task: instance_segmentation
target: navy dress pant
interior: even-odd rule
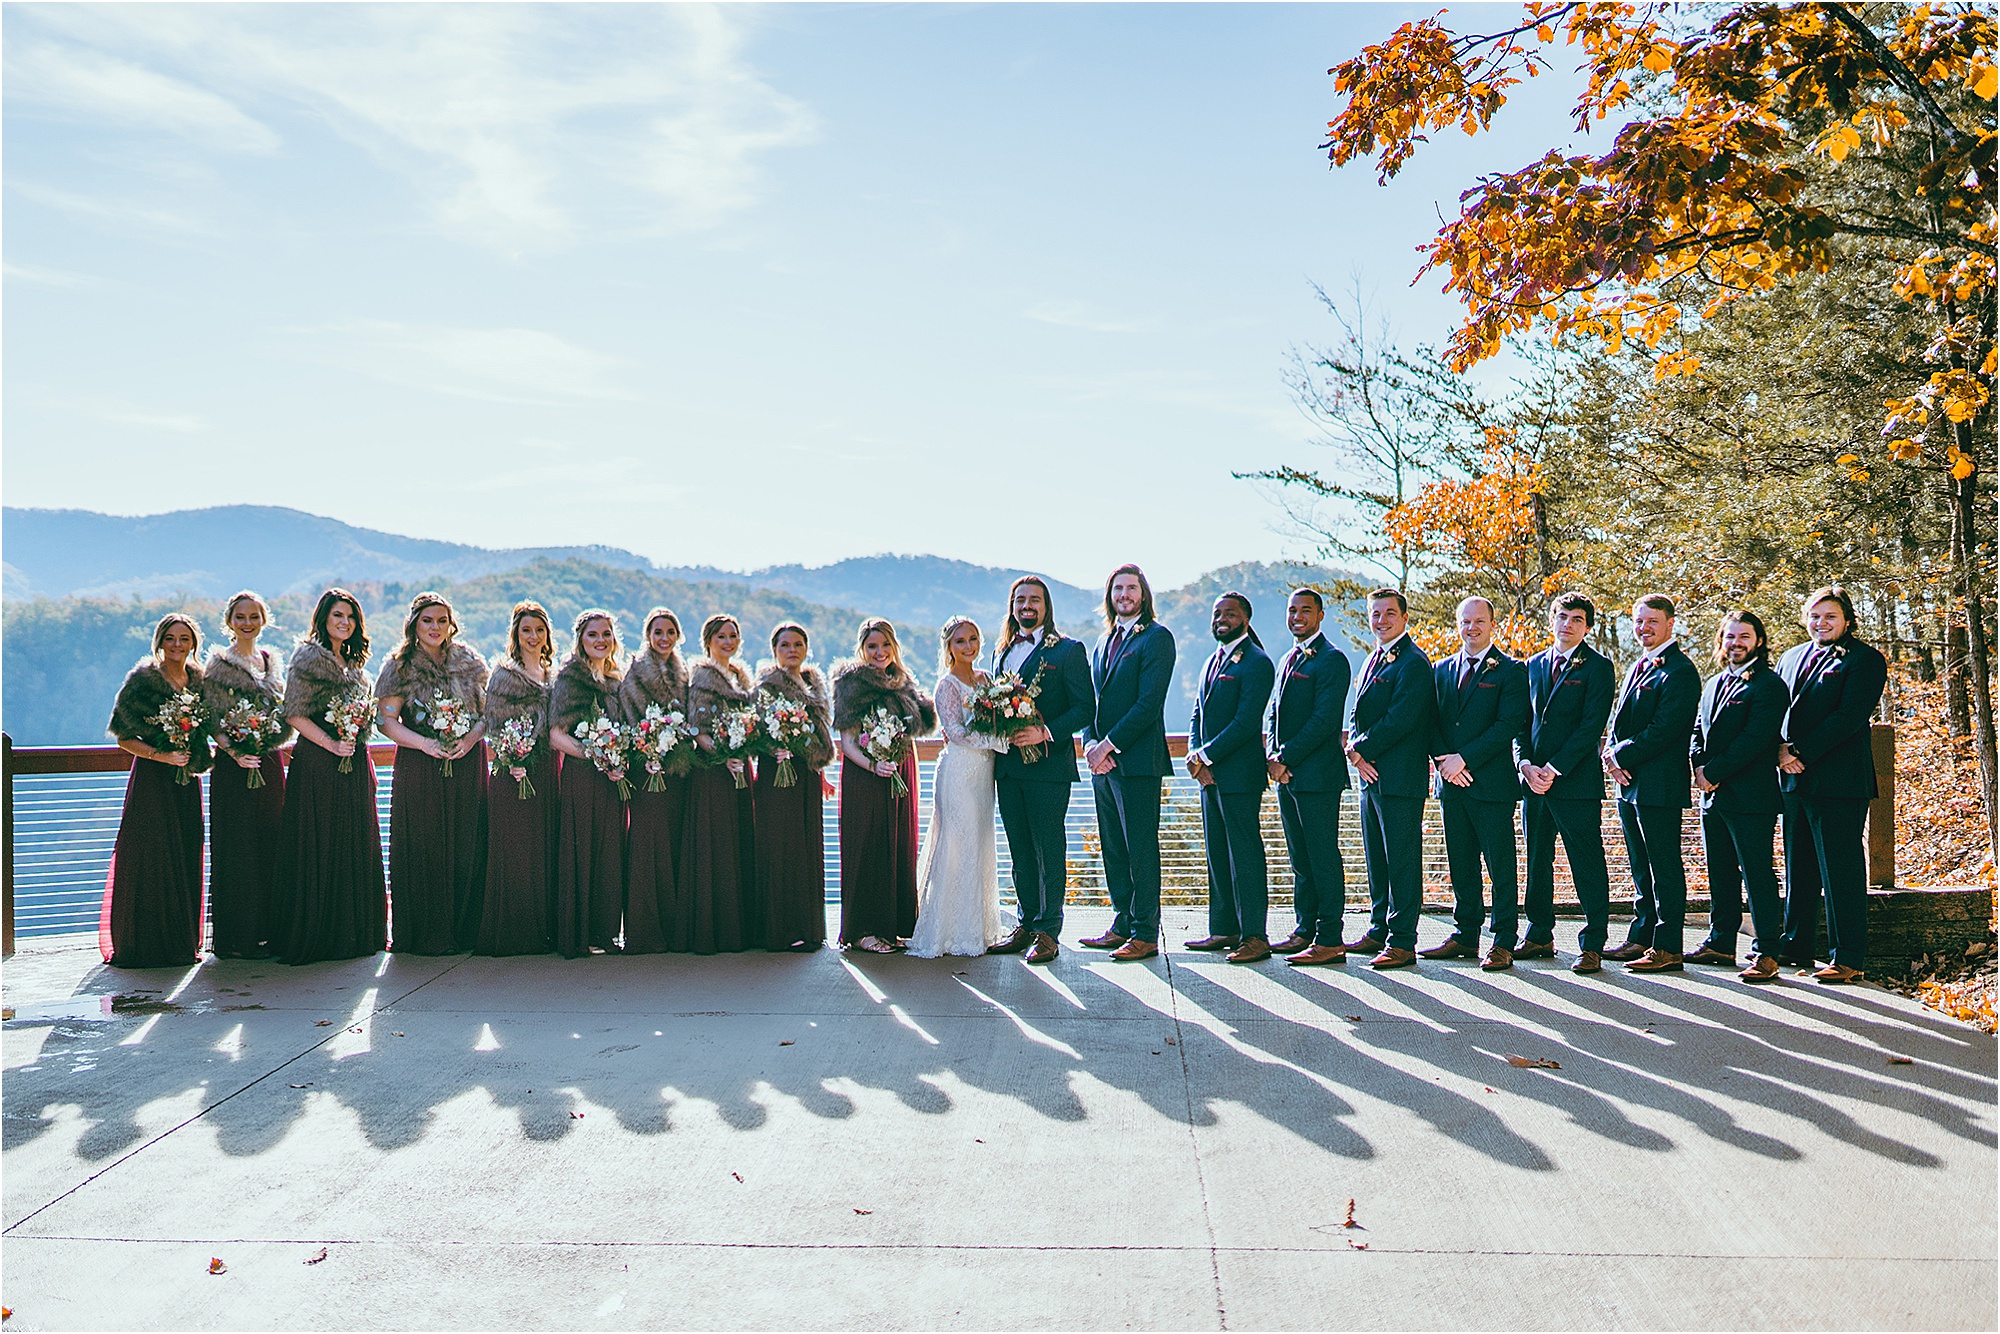
[[[1557,798],[1530,794],[1524,799],[1522,815],[1528,865],[1525,896],[1526,942],[1547,944],[1553,940],[1555,920],[1554,893],[1555,847],[1560,837],[1584,920],[1578,949],[1602,952],[1608,932],[1610,890],[1600,800]]]
[[[1268,885],[1266,853],[1259,824],[1262,792],[1224,793],[1213,785],[1199,788],[1209,880],[1208,934],[1268,940]]]
[[[1295,792],[1289,784],[1278,786],[1278,807],[1294,878],[1295,933],[1307,941],[1331,946],[1342,944],[1346,884],[1338,837],[1340,792]]]
[[[1681,851],[1682,808],[1639,804],[1620,800],[1619,811],[1635,889],[1633,920],[1629,940],[1643,946],[1673,954],[1681,954],[1687,895],[1685,868]]]
[[[1422,825],[1424,798],[1379,795],[1373,788],[1362,788],[1360,806],[1365,862],[1370,888],[1370,936],[1393,948],[1414,949],[1422,902],[1423,868]]]
[[[1021,925],[1031,931],[1061,934],[1066,887],[1067,813],[1072,786],[1066,782],[1025,781],[1003,778],[997,784],[998,806],[1010,854],[1012,880],[1018,901]]]
[[[1115,770],[1092,779],[1107,891],[1114,907],[1113,934],[1149,942],[1159,941],[1161,889],[1161,863],[1159,827],[1163,780],[1157,776],[1127,776]]]

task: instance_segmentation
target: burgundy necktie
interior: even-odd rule
[[[1462,669],[1458,685],[1458,691],[1462,694],[1471,681],[1477,669],[1480,659],[1475,657],[1466,660]]]

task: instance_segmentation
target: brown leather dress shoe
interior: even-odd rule
[[[1226,956],[1226,962],[1234,964],[1246,964],[1258,962],[1272,957],[1273,951],[1268,942],[1260,938],[1252,937],[1245,940]]]
[[[1865,975],[1862,971],[1830,962],[1826,967],[1820,969],[1813,974],[1815,981],[1824,984],[1843,984],[1864,979]]]
[[[1413,951],[1401,948],[1391,947],[1384,949],[1370,961],[1370,966],[1377,969],[1387,969],[1415,965],[1418,955]]]
[[[1271,944],[1272,953],[1288,954],[1300,951],[1308,947],[1313,943],[1311,938],[1295,931],[1283,940]]]
[[[1615,950],[1601,951],[1604,960],[1619,962],[1629,962],[1643,956],[1647,952],[1647,947],[1629,940]]]
[[[1353,953],[1372,955],[1381,951],[1385,946],[1385,941],[1381,938],[1368,934],[1357,940],[1346,944],[1344,948]]]
[[[1580,953],[1576,963],[1571,966],[1571,971],[1580,974],[1595,974],[1602,971],[1602,956],[1599,951],[1585,950]]]
[[[1126,941],[1112,952],[1109,957],[1115,962],[1132,962],[1154,957],[1158,954],[1157,943],[1133,938]]]
[[[1213,952],[1233,949],[1241,943],[1239,937],[1211,935],[1185,942],[1185,948],[1196,951]]]
[[[1481,965],[1482,971],[1498,971],[1511,968],[1515,957],[1514,952],[1496,945],[1491,947]]]
[[[1045,964],[1054,961],[1059,953],[1059,946],[1055,937],[1045,932],[1035,932],[1033,938],[1034,943],[1026,955],[1026,962],[1030,964]]]
[[[1550,959],[1556,958],[1556,951],[1552,941],[1542,942],[1523,942],[1512,952],[1516,960]]]
[[[1126,943],[1128,938],[1117,934],[1111,931],[1107,931],[1100,936],[1091,938],[1084,938],[1080,942],[1084,947],[1094,949],[1115,950]]]
[[[1684,962],[1688,963],[1735,967],[1737,962],[1736,957],[1733,953],[1726,953],[1705,943],[1697,951],[1684,955]]]
[[[1033,942],[1035,934],[1024,926],[1017,926],[1013,933],[1005,940],[988,947],[986,953],[996,955],[1014,953],[1027,949]]]
[[[1775,980],[1781,975],[1781,965],[1775,957],[1761,955],[1754,958],[1748,966],[1738,974],[1739,979],[1747,983],[1763,983]]]
[[[1325,945],[1315,944],[1302,951],[1289,955],[1286,960],[1289,965],[1298,966],[1311,966],[1338,963],[1344,963],[1347,956],[1347,948],[1341,945]]]
[[[1642,973],[1683,971],[1683,955],[1656,949],[1647,949],[1641,957],[1627,963],[1627,971]]]
[[[1439,945],[1426,950],[1418,951],[1418,957],[1433,960],[1449,960],[1463,958],[1478,958],[1476,948],[1461,939],[1457,934],[1452,934],[1446,941]]]

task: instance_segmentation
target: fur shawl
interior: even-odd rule
[[[937,717],[933,700],[921,690],[907,673],[893,668],[885,672],[856,659],[837,666],[834,675],[834,727],[844,732],[858,729],[875,708],[886,705],[903,717],[913,740],[936,729]]]
[[[220,721],[239,700],[260,698],[268,704],[282,704],[285,688],[277,654],[268,648],[259,648],[256,661],[241,658],[227,647],[219,647],[210,654],[203,670],[203,698],[211,716],[211,731],[217,733],[217,746],[223,745],[219,735]],[[292,735],[288,726],[275,745],[283,745]]]
[[[298,642],[287,668],[284,695],[284,710],[288,718],[304,717],[323,727],[327,710],[342,696],[358,689],[365,692],[370,688],[370,678],[360,665],[352,665],[308,636]]]
[[[551,706],[551,728],[572,735],[575,725],[601,714],[616,719],[618,715],[617,700],[620,678],[613,676],[601,680],[590,672],[587,659],[579,655],[566,660],[554,679]]]
[[[750,703],[753,697],[753,684],[750,672],[739,662],[730,662],[727,676],[714,662],[705,657],[696,661],[690,672],[688,694],[688,721],[704,734],[720,710]]]
[[[799,754],[800,761],[809,769],[822,769],[834,757],[830,722],[831,704],[827,684],[822,674],[814,667],[802,666],[799,679],[774,664],[765,668],[757,677],[757,688],[803,705],[811,717],[814,727],[814,739]]]
[[[494,666],[486,686],[483,718],[490,733],[517,717],[526,715],[534,718],[538,739],[546,737],[550,715],[553,676],[547,684],[537,683],[512,658],[502,657]]]
[[[149,655],[138,661],[128,674],[117,695],[108,729],[111,736],[119,740],[136,740],[160,746],[166,738],[150,720],[177,693],[154,658]],[[210,757],[209,739],[203,730],[197,730],[189,747],[191,772],[203,772],[209,767]],[[204,694],[204,677],[200,667],[191,661],[187,663],[188,689],[200,699]]]
[[[689,675],[677,648],[663,661],[648,649],[640,653],[632,660],[618,688],[618,701],[623,719],[634,723],[644,716],[647,706],[656,704],[667,710],[686,710]]]
[[[429,735],[429,705],[438,695],[449,695],[464,703],[475,718],[483,713],[489,668],[479,654],[468,646],[455,641],[449,644],[442,665],[420,647],[400,648],[388,657],[375,683],[376,699],[401,698],[404,702],[400,721],[420,734]]]

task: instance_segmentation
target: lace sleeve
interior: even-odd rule
[[[965,725],[968,701],[965,686],[949,673],[939,679],[934,694],[941,729],[948,744],[973,749],[1003,752],[1008,748],[1005,738],[991,737],[970,732]]]

